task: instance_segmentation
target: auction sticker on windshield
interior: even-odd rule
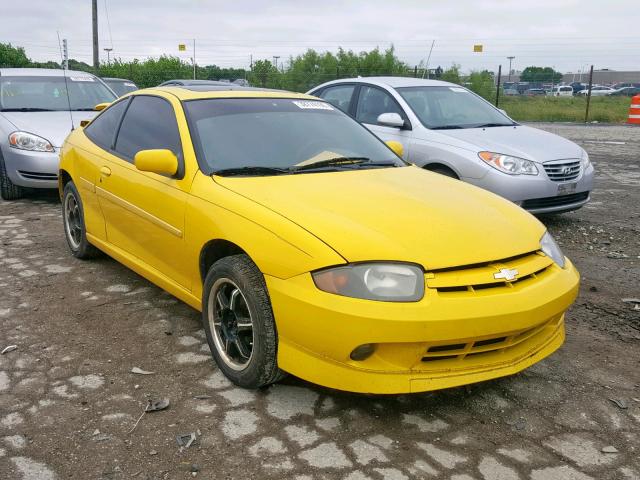
[[[461,93],[465,93],[468,91],[463,88],[457,87],[449,87],[450,90],[454,92]]]
[[[333,107],[327,103],[315,101],[293,101],[293,103],[302,109],[310,109],[329,110],[333,110]]]
[[[85,76],[70,76],[68,77],[71,81],[80,82],[92,82],[95,80],[91,77]]]

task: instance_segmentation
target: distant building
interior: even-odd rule
[[[619,71],[603,69],[604,70],[594,70],[593,77],[593,83],[596,84],[611,85],[619,83],[640,83],[640,71]],[[582,82],[587,83],[589,79],[589,71],[578,73],[568,72],[563,75],[562,83]]]

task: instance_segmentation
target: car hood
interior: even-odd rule
[[[349,262],[376,260],[387,260],[411,262],[433,269],[497,260],[540,249],[539,241],[544,232],[544,226],[532,216],[510,202],[477,187],[414,167],[391,168],[260,177],[213,177],[217,183],[282,215],[322,240]]]
[[[71,118],[68,111],[55,111],[53,112],[0,112],[2,116],[14,125],[15,130],[25,131],[42,137],[51,142],[53,146],[57,148],[61,147],[65,139],[72,129]],[[86,111],[73,111],[73,126],[78,127],[81,120],[91,120],[98,112]]]
[[[490,151],[519,157],[538,162],[571,158],[581,158],[582,150],[578,145],[560,136],[534,128],[522,125],[517,126],[463,129],[437,131],[438,134],[466,143],[466,147],[459,144],[456,145],[478,152],[483,151]]]

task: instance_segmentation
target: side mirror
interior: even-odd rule
[[[111,104],[108,102],[105,103],[101,103],[94,106],[94,111],[101,111],[103,110]]]
[[[397,113],[384,113],[379,115],[376,122],[380,125],[397,128],[404,128],[405,123],[401,116]]]
[[[400,142],[391,140],[390,141],[386,141],[385,143],[398,157],[402,158],[404,153],[403,145]]]
[[[148,150],[142,150],[137,153],[134,158],[134,164],[138,170],[142,171],[155,173],[160,175],[173,176],[178,172],[178,160],[175,154],[171,151],[167,149],[150,149]]]

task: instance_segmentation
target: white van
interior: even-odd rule
[[[556,86],[552,88],[552,89],[548,95],[556,97],[572,97],[573,95],[573,89],[571,86],[567,85],[563,85],[561,86]]]

